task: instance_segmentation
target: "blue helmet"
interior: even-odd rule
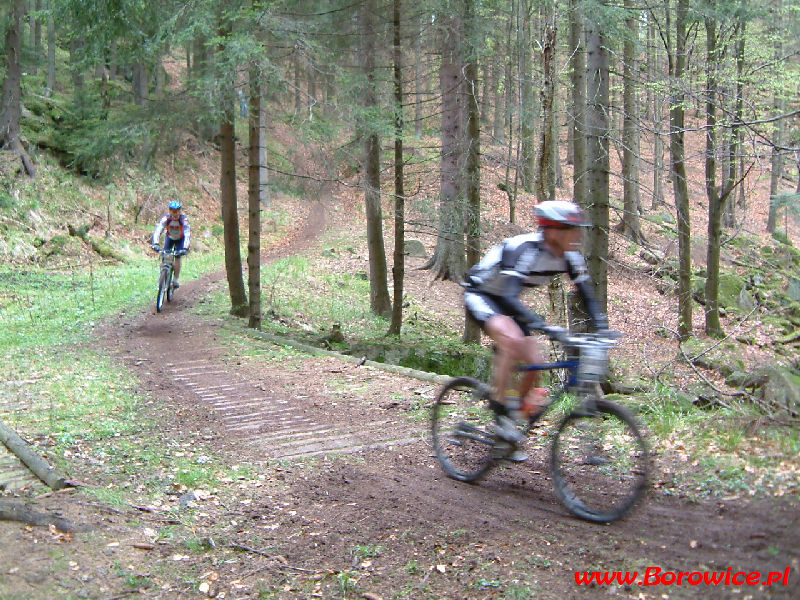
[[[183,207],[180,201],[174,200],[169,203],[168,208],[171,210],[179,210]]]

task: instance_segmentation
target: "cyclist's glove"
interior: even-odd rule
[[[557,326],[547,324],[546,321],[534,313],[530,313],[528,320],[528,326],[533,330],[539,331],[543,333],[552,340],[557,341],[563,345],[567,344],[569,336],[568,330]]]
[[[176,257],[181,257],[186,255],[187,254],[187,250],[185,249],[179,249],[175,254]]]
[[[158,252],[160,252],[160,247],[159,245],[154,243],[152,246],[153,251]]]
[[[546,325],[540,329],[546,335],[552,340],[556,341],[563,345],[568,345],[569,337],[569,333],[567,329],[561,327],[549,325]]]

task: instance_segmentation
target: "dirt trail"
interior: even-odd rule
[[[149,393],[166,406],[199,406],[198,412],[181,411],[185,426],[196,427],[235,460],[259,464],[269,477],[277,475],[266,460],[315,456],[323,462],[302,476],[278,475],[287,485],[285,502],[296,508],[295,515],[277,512],[273,496],[249,506],[247,519],[275,521],[274,529],[258,530],[261,545],[272,545],[295,569],[344,571],[353,561],[353,546],[381,546],[381,572],[370,574],[386,590],[417,589],[409,597],[469,598],[505,597],[488,581],[501,572],[547,598],[595,597],[601,590],[576,586],[575,570],[640,570],[655,566],[665,571],[790,572],[790,585],[761,586],[727,585],[698,588],[690,585],[612,586],[601,593],[646,598],[742,597],[789,598],[800,596],[800,515],[791,499],[690,502],[653,493],[626,521],[608,526],[593,525],[571,518],[555,499],[546,470],[547,437],[531,445],[532,458],[526,465],[496,468],[481,485],[460,484],[445,478],[431,454],[423,423],[409,428],[401,412],[410,397],[427,401],[433,393],[431,385],[326,358],[303,361],[284,370],[272,366],[267,374],[239,364],[224,353],[215,324],[199,320],[187,309],[214,279],[185,284],[162,314],[151,311],[123,323],[111,346],[149,386]],[[326,225],[322,206],[310,210],[305,227],[285,245],[268,253],[268,258],[306,251]],[[425,562],[427,570],[440,559],[443,566],[416,576],[407,565]],[[241,577],[235,566],[218,568],[223,579]],[[364,460],[334,460],[335,454],[354,453]],[[339,380],[340,390],[331,390],[331,380]],[[241,543],[252,543],[252,532]]]

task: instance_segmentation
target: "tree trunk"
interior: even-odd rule
[[[508,182],[508,170],[511,166],[511,153],[513,134],[513,116],[516,110],[517,102],[517,86],[514,81],[514,70],[516,50],[516,46],[513,41],[514,23],[514,18],[508,20],[506,40],[507,51],[506,60],[504,64],[504,101],[505,105],[503,113],[503,128],[504,132],[503,137],[506,138],[506,133],[508,134],[507,141],[509,149],[507,165],[507,170],[506,182]]]
[[[247,258],[248,270],[249,314],[248,327],[255,329],[261,329],[262,316],[261,301],[261,192],[266,181],[262,182],[261,178],[266,172],[266,164],[262,163],[265,158],[266,141],[265,136],[265,111],[262,105],[263,87],[258,69],[254,66],[250,71],[249,124],[249,142],[248,157],[249,161],[248,178],[248,254]]]
[[[224,230],[225,264],[231,304],[230,314],[242,317],[247,316],[248,308],[242,269],[240,245],[235,168],[235,137],[233,100],[227,100],[223,113],[223,119],[220,126],[221,162],[221,176],[220,181],[222,214]]]
[[[483,85],[482,92],[482,97],[480,105],[481,129],[488,131],[491,123],[492,106],[490,98],[491,92],[493,88],[496,84],[495,80],[496,70],[493,66],[494,63],[490,61],[490,57],[486,57],[483,62],[482,70],[483,78],[481,81]]]
[[[746,22],[742,19],[737,25],[736,32],[733,37],[735,41],[734,48],[734,55],[736,59],[736,85],[734,91],[735,98],[733,111],[734,115],[734,122],[730,130],[728,156],[727,160],[728,164],[727,177],[725,188],[732,191],[736,185],[737,169],[737,157],[741,143],[741,129],[739,124],[743,115],[743,83],[745,31]],[[735,226],[735,203],[732,198],[728,198],[723,215],[723,226],[731,228]]]
[[[783,139],[785,135],[785,119],[780,119],[776,125],[772,140],[770,184],[770,202],[766,230],[773,235],[776,232],[778,207],[777,196],[780,191],[780,182],[783,176],[784,162],[783,152],[780,148],[783,143]],[[782,114],[785,110],[785,102],[782,98],[775,101],[775,110],[776,114]]]
[[[297,43],[294,49],[293,60],[292,60],[294,84],[294,110],[295,116],[299,116],[302,114],[303,106],[300,81],[301,79],[301,58],[299,45]]]
[[[517,22],[518,42],[518,74],[520,82],[519,109],[520,118],[519,123],[520,159],[520,181],[523,189],[528,192],[533,192],[535,184],[535,126],[534,121],[536,110],[533,88],[533,80],[531,34],[531,15],[530,0],[518,0]]]
[[[584,18],[580,0],[570,0],[569,11],[570,32],[569,45],[569,58],[571,91],[570,98],[571,103],[569,124],[570,130],[571,155],[573,168],[572,185],[573,202],[587,209],[586,189],[587,185],[587,143],[585,131],[586,105],[586,48],[584,38]],[[568,320],[569,328],[576,332],[588,331],[589,316],[578,294],[573,288],[568,293]]]
[[[421,22],[422,17],[415,19],[416,34],[414,37],[414,51],[415,61],[414,65],[415,75],[414,79],[415,85],[415,115],[414,120],[415,136],[418,138],[422,137],[423,129],[422,125],[423,118],[422,113],[423,91],[423,80],[424,76],[422,60],[423,55],[422,48],[422,33],[424,23]]]
[[[675,28],[676,34],[676,51],[670,58],[670,72],[673,83],[670,101],[670,146],[672,179],[676,208],[678,239],[679,274],[678,289],[678,337],[682,342],[692,334],[692,311],[691,230],[688,187],[686,177],[684,127],[685,113],[683,105],[685,94],[683,90],[686,60],[686,37],[689,0],[678,0]]]
[[[221,106],[222,121],[220,125],[220,164],[221,168],[220,185],[220,195],[224,234],[225,265],[231,303],[230,314],[242,317],[248,316],[248,306],[242,269],[235,169],[236,162],[235,157],[234,93],[231,87],[222,97]],[[227,39],[231,32],[229,25],[222,23],[218,35],[221,40]]]
[[[583,15],[579,0],[570,0],[570,37],[571,99],[571,117],[570,122],[572,133],[573,192],[573,201],[581,206],[586,207],[586,139],[583,122],[585,118],[586,98],[586,63],[583,24]]]
[[[380,142],[374,124],[367,120],[362,127],[364,138],[364,174],[366,221],[370,271],[369,275],[370,287],[370,303],[372,311],[376,314],[387,318],[391,318],[391,303],[388,291],[387,276],[387,269],[382,226],[382,212],[380,192]],[[366,81],[366,88],[364,92],[364,106],[367,113],[374,112],[378,104],[375,79],[376,75],[375,57],[377,42],[377,34],[374,17],[377,12],[375,0],[367,0],[364,6],[362,27],[364,74]]]
[[[503,82],[503,89],[510,83],[504,77],[504,67],[506,60],[499,64],[495,61],[493,69],[495,74],[493,81],[494,86],[492,92],[493,92],[494,112],[490,130],[494,139],[493,143],[500,145],[505,144],[504,113],[504,105],[500,82]],[[502,54],[494,58],[498,60],[503,60]]]
[[[55,20],[52,11],[52,0],[49,3],[50,10],[48,14],[47,41],[48,45],[47,62],[47,84],[46,82],[47,95],[52,94],[55,89],[56,82],[55,69],[55,52],[56,48],[55,31]]]
[[[213,47],[209,45],[205,37],[199,37],[194,42],[194,55],[192,77],[198,84],[204,77],[210,77],[213,58]],[[213,139],[219,131],[219,123],[216,117],[212,120],[206,115],[202,115],[198,118],[197,127],[198,135],[203,139],[207,141]]]
[[[705,184],[707,199],[709,204],[708,213],[707,276],[705,290],[705,333],[711,337],[722,337],[723,332],[720,324],[718,294],[722,212],[724,200],[716,183],[716,159],[717,145],[716,116],[717,86],[716,71],[719,66],[719,60],[717,44],[717,25],[711,18],[705,17],[706,39],[706,139],[705,162]]]
[[[633,0],[624,0],[626,14],[626,35],[623,44],[623,155],[622,163],[623,197],[624,208],[620,231],[636,244],[642,241],[642,234],[639,217],[640,206],[639,165],[638,102],[636,90],[637,65],[636,63],[639,22],[639,11],[635,9]]]
[[[34,37],[33,41],[34,55],[38,57],[41,51],[42,45],[42,21],[38,16],[35,18]],[[43,0],[35,0],[35,9],[40,15],[43,7]]]
[[[517,101],[517,87],[513,81],[516,47],[513,41],[514,19],[508,19],[506,38],[507,55],[504,65],[505,96],[504,125],[504,137],[507,146],[506,151],[505,173],[503,185],[508,198],[509,206],[509,223],[516,223],[516,204],[517,184],[519,177],[519,168],[514,168],[514,179],[513,186],[510,177],[510,173],[512,165],[515,141],[513,117]]]
[[[553,151],[556,144],[554,137],[556,132],[554,103],[555,91],[555,75],[556,23],[556,13],[554,9],[545,26],[542,51],[543,79],[541,94],[542,110],[542,116],[537,178],[536,183],[536,196],[538,202],[554,199],[551,193],[555,186],[555,171],[553,161]]]
[[[433,256],[423,268],[433,269],[435,278],[456,281],[462,280],[466,270],[464,233],[465,219],[465,206],[459,185],[461,180],[460,167],[463,147],[462,88],[462,73],[461,46],[463,39],[463,23],[461,15],[454,12],[444,15],[441,22],[442,34],[442,57],[440,67],[440,87],[442,100],[441,119],[441,159],[440,208],[437,243]]]
[[[653,150],[653,168],[651,210],[655,211],[660,206],[665,204],[663,188],[663,149],[661,125],[663,117],[663,101],[661,93],[652,93]],[[648,21],[648,70],[650,81],[656,81],[661,71],[661,62],[655,49],[655,27],[652,16]]]
[[[782,146],[786,128],[785,119],[781,118],[776,123],[772,141],[770,187],[770,202],[766,229],[770,234],[775,234],[777,223],[777,206],[776,197],[778,193],[784,165],[782,150],[779,149]],[[786,101],[782,91],[776,91],[774,97],[774,111],[777,116],[785,113]],[[780,36],[774,35],[777,39],[774,50],[774,56],[777,64],[783,59],[783,49]],[[779,15],[782,11],[782,0],[777,0],[775,13]],[[773,33],[777,34],[777,30],[773,27]]]
[[[478,262],[481,256],[480,235],[481,231],[480,218],[481,203],[480,198],[480,131],[476,52],[477,34],[475,4],[476,0],[465,0],[465,32],[467,52],[468,57],[465,70],[465,99],[467,118],[467,136],[465,185],[466,189],[466,268],[470,267]],[[466,317],[462,340],[466,343],[479,343],[481,333],[476,321]]]
[[[394,248],[392,274],[393,278],[393,303],[389,335],[401,335],[405,265],[404,221],[405,215],[404,172],[403,141],[403,82],[402,78],[403,56],[401,42],[401,0],[393,0],[393,66],[395,102],[394,192]]]
[[[1,96],[2,100],[0,116],[0,147],[8,147],[20,157],[24,169],[28,176],[35,177],[36,170],[22,143],[20,128],[21,106],[21,58],[22,54],[21,17],[24,9],[23,0],[14,0],[11,9],[11,14],[5,34],[6,76],[3,82]]]
[[[587,266],[596,290],[596,294],[601,311],[606,312],[607,292],[608,227],[609,219],[609,144],[608,140],[609,128],[609,62],[606,42],[600,23],[587,17],[587,100],[586,123],[588,179],[587,184],[587,193],[589,213],[593,224],[589,231],[586,242]]]
[[[146,66],[140,62],[135,62],[133,66],[133,80],[132,84],[134,103],[139,106],[145,106],[147,100],[148,90],[148,71]]]

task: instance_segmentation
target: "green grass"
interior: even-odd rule
[[[154,302],[158,275],[158,262],[153,258],[141,258],[123,265],[87,267],[56,271],[33,267],[18,267],[0,266],[0,349],[22,351],[38,347],[51,347],[59,345],[90,344],[95,329],[103,318],[128,310],[142,309],[148,302]],[[188,281],[221,266],[221,258],[214,254],[188,256],[184,268],[184,280]]]
[[[380,556],[383,546],[371,544],[367,544],[365,545],[356,545],[351,548],[351,556],[356,559],[362,560],[368,558],[374,558]]]

